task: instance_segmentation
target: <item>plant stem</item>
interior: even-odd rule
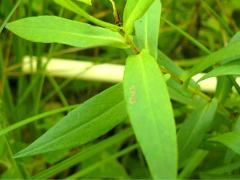
[[[240,88],[238,84],[233,76],[227,76],[228,78],[233,84],[235,88],[238,93],[239,95],[240,93]]]
[[[119,25],[121,24],[120,17],[118,11],[116,7],[116,5],[114,1],[115,0],[109,0],[112,5],[113,10],[113,14],[115,21],[116,24]]]
[[[89,21],[99,26],[107,28],[112,30],[115,31],[119,32],[122,28],[118,26],[101,20],[96,18],[93,16],[89,14],[81,8],[75,3],[70,0],[66,0],[64,3],[62,2],[59,4],[61,5],[65,8],[70,10],[83,17]]]

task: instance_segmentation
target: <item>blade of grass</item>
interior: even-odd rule
[[[66,111],[68,111],[75,108],[79,106],[79,104],[75,105],[73,105],[61,108],[46,112],[42,113],[26,119],[18,122],[5,128],[1,130],[0,131],[0,136],[4,135],[14,130],[22,127],[28,124],[33,122],[44,118],[52,115]]]
[[[220,143],[224,145],[233,151],[238,154],[240,154],[240,131],[235,131],[231,132],[225,133],[209,139],[210,141],[214,141]]]
[[[227,65],[223,65],[219,67],[215,68],[211,71],[204,75],[199,81],[201,81],[211,77],[223,76],[230,75],[240,75],[240,64],[225,64]]]
[[[185,37],[197,47],[207,54],[211,54],[211,51],[205,46],[196,39],[194,38],[190,35],[177,26],[172,23],[163,17],[160,18],[164,21],[169,25],[175,29],[181,34]],[[235,80],[232,76],[230,77],[229,78],[240,95],[240,88],[238,84],[237,84]],[[210,10],[212,11],[217,15],[212,9]],[[226,27],[226,24],[223,26]],[[228,29],[230,28],[227,25]],[[223,23],[222,20],[221,23]],[[208,7],[210,8],[209,5]],[[192,75],[194,75],[193,73]],[[219,18],[218,19],[219,21]],[[199,60],[200,62],[200,59]]]
[[[112,146],[117,143],[120,143],[126,139],[133,135],[133,133],[132,129],[126,129],[124,130],[123,130],[117,134],[106,139],[96,144],[91,145],[87,147],[78,153],[63,161],[47,169],[32,177],[32,178],[37,179],[47,179],[56,174],[74,165],[91,157],[102,151],[107,148],[107,147]]]
[[[0,34],[1,34],[6,25],[16,10],[20,4],[21,4],[22,0],[18,0],[11,11],[8,15],[6,19],[5,19],[3,23],[0,27]]]
[[[222,17],[218,15],[219,14],[214,11],[216,10],[213,10],[205,0],[201,0],[201,1],[206,9],[217,19],[220,24],[226,31],[230,36],[233,36],[234,33],[233,32],[227,23]]]
[[[198,150],[191,158],[187,163],[186,165],[179,175],[179,179],[189,179],[192,174],[194,171],[201,163],[208,154],[208,151],[202,150]]]
[[[85,175],[86,174],[87,174],[92,171],[102,166],[103,164],[115,159],[116,159],[129,153],[132,151],[136,150],[139,146],[138,144],[133,144],[135,145],[132,145],[118,152],[111,156],[107,157],[107,158],[84,169],[83,169],[77,173],[76,173],[73,175],[66,178],[67,179],[76,179]]]
[[[65,106],[69,106],[69,104],[65,96],[64,97],[64,93],[62,92],[60,87],[53,77],[48,75],[49,76],[47,76],[49,81],[50,81],[59,97],[60,97],[60,101],[61,100],[63,105]]]
[[[180,168],[184,163],[191,155],[196,150],[203,139],[205,134],[210,127],[212,123],[214,116],[216,112],[218,103],[216,99],[214,99],[209,103],[205,105],[199,107],[191,113],[191,114],[184,122],[180,128],[177,135],[178,135],[179,158],[179,164]]]
[[[218,167],[217,167],[213,169],[208,170],[201,173],[214,174],[220,174],[229,173],[240,168],[240,162],[239,160],[236,162],[231,163]]]
[[[161,17],[162,20],[178,32],[189,40],[194,45],[200,49],[207,54],[209,54],[212,52],[207,49],[209,48],[207,48],[200,42],[196,39],[191,36],[191,35],[187,33],[183,30],[165,18],[163,17]]]

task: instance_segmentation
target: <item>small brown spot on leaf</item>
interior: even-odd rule
[[[131,104],[135,104],[136,102],[136,88],[133,84],[129,89],[130,93],[129,102]]]

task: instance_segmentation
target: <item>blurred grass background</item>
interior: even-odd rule
[[[124,64],[126,56],[125,52],[117,49],[104,47],[91,49],[87,49],[73,48],[68,46],[56,44],[46,44],[32,43],[16,36],[4,29],[0,35],[0,124],[1,128],[20,121],[38,114],[58,108],[80,103],[112,85],[99,82],[92,82],[69,79],[65,79],[50,77],[44,77],[39,64],[39,73],[32,75],[24,75],[21,71],[21,64],[23,57],[27,55],[40,57],[44,56],[53,57],[92,61],[98,63],[106,62],[120,64]],[[240,0],[214,0],[210,1],[192,0],[162,0],[163,8],[162,16],[198,40],[212,51],[216,50],[227,45],[229,40],[238,30],[240,26]],[[67,113],[62,112],[35,122],[14,131],[4,136],[0,136],[0,174],[3,178],[24,178],[36,174],[58,162],[69,157],[79,151],[79,148],[51,153],[40,156],[15,160],[11,158],[12,155],[30,143],[42,134]],[[194,65],[197,61],[196,57],[206,55],[206,52],[200,50],[174,28],[162,20],[159,41],[159,48],[179,65],[185,68],[189,68]],[[120,165],[117,160],[107,164],[85,176],[93,178],[101,177],[116,178],[120,177],[131,178],[145,178],[149,177],[149,173],[143,161],[143,156],[139,153],[135,153],[122,157]],[[63,17],[80,21],[85,21],[84,19],[66,10],[62,9],[52,1],[46,0],[22,0],[10,19],[10,21],[30,16],[47,15],[58,15]],[[114,21],[112,15],[111,5],[108,0],[93,0],[93,7],[84,6],[84,8],[94,16],[110,22]],[[83,162],[65,170],[52,178],[63,178],[68,176],[77,172],[80,167],[85,167],[102,158],[109,156],[109,152],[116,151],[116,147],[107,150]],[[0,26],[2,25],[16,4],[17,0],[0,0]],[[120,12],[123,12],[125,1],[121,0],[116,0],[117,6]],[[181,110],[187,107],[179,107],[176,105],[175,114],[181,119]],[[231,98],[229,104],[233,110],[235,106],[239,107],[239,103],[231,104]],[[232,97],[235,101],[240,102],[239,97]],[[134,141],[131,137],[128,141]],[[117,127],[114,131],[118,131]]]

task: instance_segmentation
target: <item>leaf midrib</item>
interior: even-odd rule
[[[115,41],[125,44],[123,40],[119,37],[120,38],[108,37],[110,36],[95,35],[80,33],[76,33],[67,31],[63,31],[58,29],[49,29],[46,31],[51,31],[55,32],[57,31],[59,33],[63,34],[76,36],[81,38],[82,37],[92,39],[107,40],[105,39]],[[29,29],[25,27],[20,27],[19,29],[25,30],[23,29]],[[39,30],[39,28],[35,27],[31,27],[31,29],[35,29]],[[44,31],[44,28],[40,28],[40,31]]]
[[[151,100],[150,95],[147,89],[148,86],[145,80],[146,78],[146,74],[143,62],[144,60],[144,58],[143,60],[141,56],[140,59],[141,57],[140,69],[141,68],[143,73],[142,74],[143,79],[144,93],[145,91],[147,101],[150,107],[150,111],[152,116],[151,120],[152,118],[156,129],[158,129],[158,124],[155,117],[155,114],[152,107],[153,107]],[[160,137],[159,133],[157,133],[157,136]]]

